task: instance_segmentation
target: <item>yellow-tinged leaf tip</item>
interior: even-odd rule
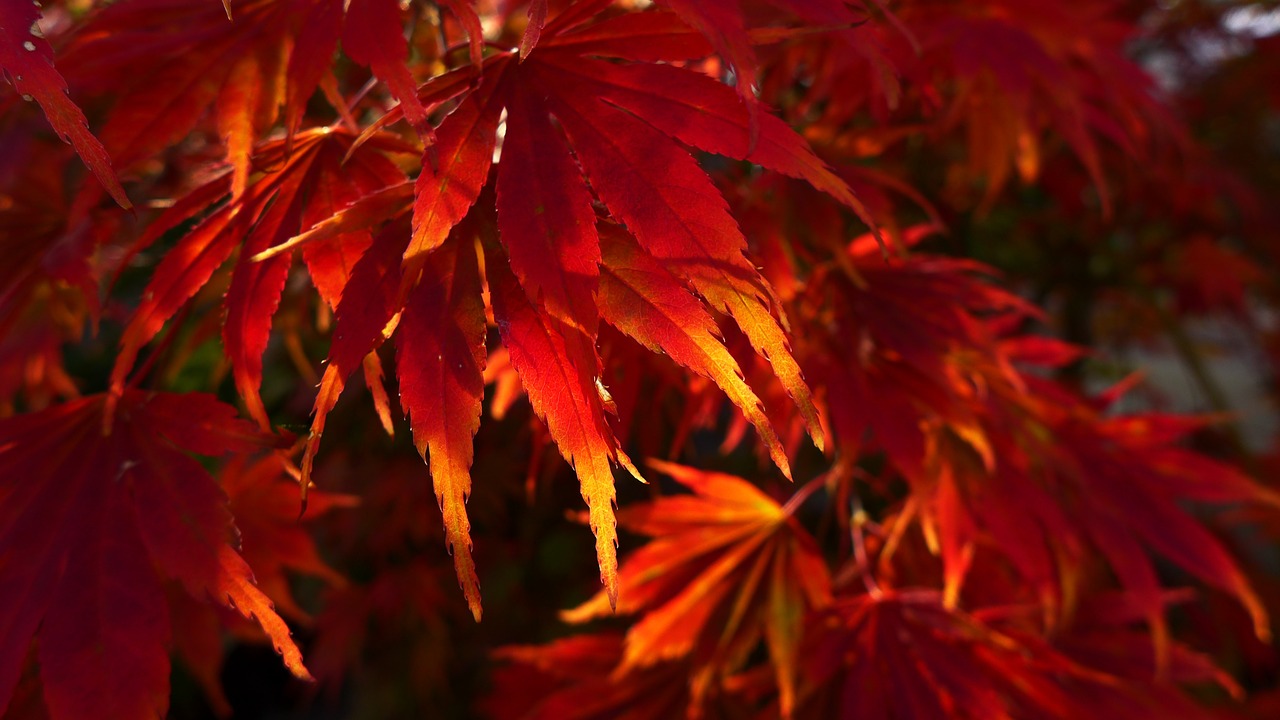
[[[642,475],[631,459],[619,448],[616,452],[618,461],[635,479],[644,484],[650,484]]]
[[[604,580],[605,588],[611,611],[616,613],[617,609],[618,589],[618,581],[616,571]]]
[[[615,529],[611,526],[606,533],[599,527],[592,527],[596,534],[596,544],[597,556],[601,573],[600,577],[612,611],[616,612],[618,592],[618,584],[617,537]]]

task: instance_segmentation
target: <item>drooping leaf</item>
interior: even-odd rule
[[[596,537],[596,549],[608,604],[616,606],[618,591],[616,548],[617,539],[613,507],[615,496],[611,463],[617,463],[639,475],[620,448],[608,424],[605,407],[597,387],[600,361],[592,339],[581,329],[540,311],[530,300],[512,273],[503,266],[504,258],[495,253],[486,255],[486,271],[496,321],[513,365],[519,373],[534,410],[545,421],[557,445],[578,474],[590,513],[589,524]]]
[[[440,124],[417,179],[412,236],[405,254],[398,296],[387,309],[387,319],[401,311],[414,286],[431,280],[424,267],[481,197],[494,158],[500,120],[506,114],[495,201],[500,248],[494,247],[487,267],[500,333],[537,413],[547,421],[553,439],[579,472],[590,505],[606,586],[613,572],[611,460],[630,465],[607,423],[596,340],[600,310],[596,302],[600,254],[592,194],[637,237],[642,248],[720,311],[731,315],[775,370],[806,418],[811,436],[822,445],[821,422],[788,344],[770,288],[745,256],[746,243],[717,189],[677,140],[754,162],[806,180],[860,212],[860,203],[785,124],[772,118],[760,123],[758,144],[752,147],[750,111],[724,86],[687,69],[655,78],[669,87],[667,93],[646,90],[648,64],[618,66],[591,58],[618,46],[624,58],[652,25],[613,25],[602,37],[588,21],[603,8],[603,2],[576,5],[548,21],[537,47],[518,62],[512,53],[491,54],[479,67],[462,68],[430,80],[417,95],[425,107],[456,99],[455,107]],[[399,189],[358,200],[344,212],[255,257],[268,262],[286,249],[326,240],[336,232],[363,229],[402,212]],[[318,430],[341,385],[331,357],[303,470],[308,478]],[[714,372],[768,437],[767,427],[748,391],[722,358]],[[712,373],[706,361],[684,353],[685,362]],[[708,96],[704,103],[688,101],[690,87]],[[401,367],[420,361],[402,352]],[[784,464],[785,456],[775,442],[774,458]],[[431,421],[411,410],[414,424]],[[357,302],[346,288],[342,303]],[[514,272],[515,286],[505,282],[507,272]]]
[[[388,84],[394,97],[400,101],[406,117],[414,128],[424,133],[429,132],[426,110],[417,96],[416,85],[407,65],[409,50],[404,34],[401,5],[395,0],[352,0],[347,7],[347,16],[343,31],[343,48],[352,59],[371,68],[374,73]]]
[[[719,337],[719,330],[703,304],[675,277],[618,228],[608,228],[601,236],[603,256],[600,291],[600,310],[603,318],[653,351],[665,352],[677,363],[713,380],[756,428],[778,468],[790,478],[789,462],[783,447],[762,409],[760,401],[744,380],[740,368]]]
[[[656,127],[690,144],[755,162],[810,181],[860,212],[861,207],[845,185],[820,163],[793,132],[772,117],[762,122],[759,146],[751,150],[749,111],[724,86],[696,73],[647,64],[613,65],[581,55],[608,55],[615,45],[627,56],[628,39],[650,32],[647,24],[613,24],[607,39],[582,43],[577,35],[592,37],[595,26],[569,27],[583,20],[575,15],[573,21],[551,22],[552,33],[518,65],[501,55],[487,59],[478,89],[467,94],[439,128],[439,166],[425,167],[418,181],[414,239],[406,259],[410,279],[425,253],[437,246],[477,198],[489,167],[491,134],[504,107],[510,128],[504,150],[512,156],[498,170],[500,230],[517,274],[531,295],[563,315],[564,290],[544,296],[547,284],[525,258],[530,243],[552,231],[552,250],[580,265],[557,270],[573,276],[590,273],[590,257],[570,250],[557,227],[579,227],[581,232],[593,233],[583,214],[581,190],[549,202],[512,203],[536,187],[580,187],[582,182],[566,159],[564,142],[544,119],[551,113],[562,127],[597,195],[655,257],[665,262],[717,308],[735,317],[761,353],[768,357],[805,413],[816,441],[821,442],[821,430],[807,390],[772,311],[768,287],[742,255],[746,245],[718,193],[685,151]],[[464,91],[450,75],[425,85],[421,97],[441,98]],[[528,228],[540,228],[542,216],[576,218],[570,225],[549,225],[540,233],[526,234]],[[578,311],[575,323],[590,326],[589,311]],[[544,138],[534,146],[522,141],[525,136]],[[689,101],[691,88],[706,100]],[[536,101],[526,86],[540,88]],[[581,242],[590,250],[590,234]]]
[[[378,235],[369,249],[354,266],[335,312],[335,326],[326,366],[315,401],[313,420],[300,466],[304,499],[309,486],[313,463],[324,431],[327,416],[336,404],[351,374],[363,366],[365,357],[378,350],[394,331],[401,317],[396,297],[400,283],[400,258],[406,238],[400,236],[404,227],[392,225]]]
[[[444,245],[427,259],[422,280],[410,295],[400,325],[397,341],[397,366],[401,400],[410,419],[417,449],[429,465],[444,521],[447,542],[453,553],[459,581],[477,622],[481,614],[479,583],[471,556],[470,524],[464,507],[471,490],[472,439],[479,428],[484,385],[486,323],[475,250],[471,244],[460,240]]]
[[[437,160],[434,164],[425,158],[422,170],[416,181],[413,211],[413,237],[405,257],[408,276],[413,277],[421,266],[424,256],[444,242],[452,228],[462,221],[478,197],[488,177],[501,115],[501,103],[489,100],[499,88],[498,80],[486,74],[464,103],[459,105],[438,128],[434,150]],[[455,71],[430,82],[427,87],[444,86],[439,96],[448,98],[465,90],[463,71]]]
[[[334,53],[343,28],[344,12],[343,3],[332,0],[323,0],[312,4],[308,9],[297,36],[285,70],[286,84],[283,101],[283,122],[289,136],[293,136],[300,130],[308,101],[327,73],[331,71]]]
[[[558,120],[597,197],[640,241],[642,246],[687,281],[717,309],[732,315],[772,363],[805,413],[816,442],[821,442],[821,430],[806,388],[772,312],[767,285],[742,254],[746,243],[715,188],[675,139],[806,179],[861,213],[860,203],[787,126],[773,119],[761,120],[759,145],[752,150],[749,111],[726,87],[694,72],[645,63],[616,65],[591,58],[616,45],[626,58],[629,35],[651,32],[645,24],[615,26],[607,40],[580,45],[576,35],[592,35],[594,24],[562,31],[552,20],[553,36],[544,36],[537,49],[518,64],[496,55],[484,66],[485,79],[440,126],[441,174],[424,172],[420,178],[414,240],[408,262],[443,240],[447,227],[462,219],[459,211],[427,216],[426,209],[440,207],[437,188],[464,189],[448,206],[459,205],[464,212],[477,196],[490,159],[485,146],[463,141],[479,129],[496,123],[501,106],[509,111],[510,134],[517,138],[536,131],[549,139],[546,130],[534,131],[548,113]],[[541,202],[500,214],[500,228],[505,234],[533,226],[542,212],[582,219],[579,200],[562,199],[563,212]],[[528,188],[533,179],[518,155],[499,169],[499,185]],[[565,167],[561,141],[534,145],[540,173]],[[539,184],[577,186],[573,173],[558,169],[559,176],[543,177]],[[476,154],[473,163],[458,163],[444,137]],[[503,237],[513,260],[526,252],[520,237]],[[542,285],[534,280],[529,292],[541,301]],[[538,103],[530,102],[527,88],[539,87]],[[424,88],[423,95],[435,97],[432,82]],[[448,223],[438,228],[428,217]],[[517,266],[522,283],[529,280]],[[437,178],[427,185],[421,178]]]
[[[122,207],[129,210],[132,206],[112,166],[111,158],[102,143],[90,132],[85,114],[67,95],[67,83],[53,66],[52,50],[39,27],[41,13],[38,5],[22,0],[3,0],[0,4],[0,65],[17,92],[27,99],[37,101],[53,128],[65,142],[69,142],[112,197]]]

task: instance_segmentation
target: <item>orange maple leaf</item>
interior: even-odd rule
[[[797,652],[806,613],[830,601],[830,580],[824,560],[813,540],[792,515],[797,503],[781,505],[742,478],[652,460],[649,464],[693,490],[693,495],[675,495],[620,510],[619,523],[629,530],[656,538],[624,561],[619,574],[620,598],[618,612],[644,614],[628,632],[618,676],[660,661],[689,657],[694,667],[692,692],[695,704],[727,673],[738,668],[763,638],[773,662],[785,709],[790,709],[797,672]],[[607,598],[602,594],[561,616],[573,623],[609,614]]]

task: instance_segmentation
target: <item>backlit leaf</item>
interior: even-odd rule
[[[162,715],[167,707],[169,625],[161,578],[177,579],[194,597],[233,607],[262,626],[295,676],[309,678],[288,629],[256,584],[247,565],[231,545],[235,530],[222,491],[190,452],[210,455],[250,451],[276,443],[276,438],[257,432],[210,396],[153,394],[127,388],[106,418],[107,396],[91,396],[17,419],[0,420],[0,499],[0,561],[10,590],[0,600],[0,705],[7,704],[32,637],[37,639],[47,702],[54,719],[94,716],[143,717]]]

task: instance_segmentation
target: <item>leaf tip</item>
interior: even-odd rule
[[[780,459],[775,458],[775,463],[780,471],[787,480],[789,482],[795,483],[789,463],[784,456]]]
[[[313,683],[317,680],[300,661],[296,662],[286,661],[288,668],[295,678],[308,683]],[[284,649],[277,647],[277,652],[283,655]]]
[[[827,450],[825,437],[825,433],[821,431],[821,427],[812,431],[811,436],[813,443],[819,451],[825,454]],[[784,468],[784,473],[789,475]]]
[[[478,624],[482,619],[482,602],[479,582],[471,552],[470,543],[465,537],[461,538],[450,539],[449,546],[453,552],[456,574],[470,613]]]
[[[616,613],[617,609],[618,590],[616,574],[605,581],[605,588],[611,612]]]
[[[637,480],[643,484],[650,484],[642,475],[631,459],[620,449],[616,449],[617,462],[623,467]]]
[[[1270,644],[1273,638],[1269,615],[1261,600],[1247,583],[1236,592],[1249,615],[1252,622],[1255,635],[1260,642]]]

